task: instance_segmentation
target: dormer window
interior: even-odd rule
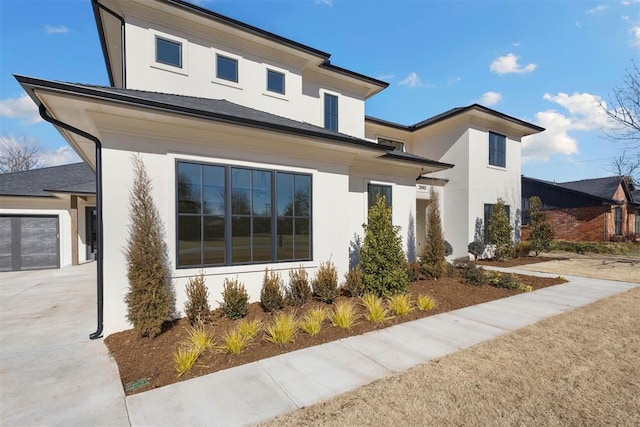
[[[216,55],[216,76],[217,78],[234,82],[238,83],[238,61],[234,59],[220,55]]]
[[[273,92],[285,95],[285,74],[269,69],[267,69],[267,90]]]
[[[182,68],[182,44],[178,42],[173,41],[160,37],[156,37],[156,62],[179,68]]]
[[[379,137],[377,140],[378,144],[386,146],[399,151],[404,151],[404,143],[400,141],[392,140],[393,139],[383,138]]]

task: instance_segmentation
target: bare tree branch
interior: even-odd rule
[[[624,177],[628,184],[632,188],[640,188],[640,150],[633,150],[625,149],[619,156],[613,159],[608,170],[616,175]]]
[[[628,146],[635,148],[640,147],[640,71],[636,63],[632,61],[632,65],[628,68],[621,87],[616,87],[609,96],[607,105],[601,101],[600,106],[608,117],[617,125],[611,131],[605,131],[608,137],[615,140],[622,141]]]
[[[0,137],[0,173],[7,173],[23,171],[40,168],[46,166],[46,163],[42,156],[40,147],[36,144],[28,140],[26,136],[19,137],[9,136]]]

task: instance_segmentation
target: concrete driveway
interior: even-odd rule
[[[96,292],[95,287],[96,263],[90,263],[79,266],[53,270],[0,273],[0,426],[24,425],[107,426],[129,426],[124,396],[115,362],[109,355],[102,339],[91,341],[88,335],[96,330]]]

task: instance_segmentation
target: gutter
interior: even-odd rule
[[[96,217],[97,227],[96,234],[97,252],[96,256],[97,266],[97,327],[96,331],[89,335],[90,340],[94,340],[102,337],[103,325],[104,292],[103,271],[103,224],[102,205],[102,168],[101,153],[102,145],[100,140],[96,137],[88,133],[56,119],[50,116],[44,104],[40,103],[39,108],[40,116],[46,121],[54,125],[92,141],[95,145],[96,179]]]
[[[103,29],[104,24],[99,10],[103,10],[120,21],[121,29],[122,72],[122,87],[126,88],[126,63],[125,58],[126,54],[125,31],[125,22],[122,16],[119,15],[115,12],[102,4],[97,0],[92,0],[92,4],[96,20],[98,24],[98,32],[107,70],[110,83],[111,86],[115,87],[115,83],[112,70],[107,43]]]

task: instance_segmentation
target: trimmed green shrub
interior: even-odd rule
[[[400,235],[400,227],[392,225],[392,212],[391,207],[386,205],[385,196],[378,196],[375,205],[370,207],[368,215],[368,224],[363,224],[365,235],[360,257],[360,266],[365,292],[383,296],[406,292],[408,284],[407,272],[405,268],[406,259],[402,247],[402,239]]]
[[[231,319],[239,319],[244,317],[248,312],[248,294],[243,284],[236,279],[230,280],[225,278],[222,295],[223,301],[220,306],[225,316]]]
[[[408,282],[414,282],[420,280],[424,280],[425,276],[423,272],[419,261],[414,261],[412,262],[406,262],[405,267],[407,272]]]
[[[469,262],[464,264],[460,266],[461,272],[461,276],[467,284],[475,285],[476,286],[480,286],[488,282],[486,277],[484,269],[482,267],[478,267],[475,263]]]
[[[532,251],[531,242],[527,241],[520,241],[522,242],[518,242],[515,246],[515,257],[518,258],[523,258],[529,256],[529,253]]]
[[[290,305],[300,306],[304,305],[312,296],[312,291],[310,285],[307,271],[301,266],[297,269],[292,269],[289,273],[289,286],[287,290],[286,300]]]
[[[198,275],[189,279],[185,289],[187,300],[185,303],[185,313],[191,324],[200,324],[209,320],[211,311],[208,300],[208,290],[206,286],[203,271]]]
[[[344,276],[344,281],[341,287],[344,294],[351,297],[359,297],[364,295],[364,286],[359,268],[360,267],[356,267],[348,271]]]
[[[337,270],[332,261],[331,260],[321,263],[316,273],[313,283],[313,293],[315,298],[322,302],[329,304],[333,303],[333,302],[338,295],[338,279]]]
[[[128,312],[126,316],[140,336],[155,337],[161,333],[163,323],[175,316],[175,295],[171,282],[163,225],[151,194],[152,184],[140,155],[132,155],[134,181],[129,193],[129,235],[125,252],[129,289],[125,297]]]
[[[495,245],[495,258],[500,261],[511,259],[514,253],[514,243],[512,237],[513,228],[506,211],[504,201],[499,197],[493,208],[493,213],[488,225],[490,238],[491,243]]]
[[[475,256],[476,261],[482,254],[483,254],[486,247],[485,243],[482,241],[478,239],[477,239],[468,244],[468,252]]]
[[[510,273],[490,272],[492,273],[486,273],[489,275],[488,279],[488,283],[493,286],[500,288],[511,289],[511,290],[520,289],[521,285],[518,283],[516,276]]]
[[[426,241],[421,254],[420,259],[422,270],[427,277],[438,279],[444,275],[446,266],[445,255],[445,251],[446,247],[442,229],[440,214],[438,193],[432,187],[430,191],[430,202],[427,211],[427,222]]]
[[[270,312],[277,310],[282,309],[284,305],[284,297],[282,289],[283,288],[280,274],[274,271],[271,271],[267,268],[264,275],[263,284],[261,291],[261,303],[265,311]]]
[[[552,226],[548,222],[546,214],[540,211],[542,203],[539,197],[534,196],[529,199],[530,211],[529,237],[528,240],[531,245],[531,251],[532,249],[537,257],[541,251],[549,251],[554,233]]]

